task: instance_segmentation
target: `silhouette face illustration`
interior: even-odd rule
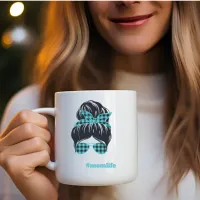
[[[112,113],[98,102],[96,102],[91,100],[82,104],[78,110],[76,114],[77,119],[78,119],[74,126],[73,130],[72,128],[71,136],[74,142],[74,148],[76,153],[79,154],[84,154],[91,150],[95,151],[98,154],[104,154],[106,153],[108,149],[108,145],[111,139],[111,126],[109,123],[109,119]]]

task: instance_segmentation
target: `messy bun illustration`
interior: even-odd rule
[[[71,136],[74,142],[74,147],[76,152],[82,154],[86,152],[89,149],[90,145],[86,143],[82,143],[85,142],[83,141],[92,137],[97,140],[98,143],[94,144],[93,146],[94,150],[98,153],[103,154],[107,151],[107,148],[112,136],[111,135],[111,127],[109,123],[109,118],[111,114],[111,113],[108,109],[103,106],[98,102],[97,102],[90,100],[91,101],[84,102],[80,107],[77,112],[76,116],[78,120],[75,125],[73,129],[72,128]]]

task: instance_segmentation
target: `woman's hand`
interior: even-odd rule
[[[48,123],[47,118],[37,113],[28,110],[26,111],[22,111],[15,116],[5,130],[0,136],[0,164],[7,172],[23,195],[24,195],[27,200],[58,200],[57,188],[58,184],[55,178],[54,173],[50,171],[43,167],[35,168],[41,166],[45,166],[48,162],[50,158],[50,148],[48,144],[50,140],[50,134],[48,130]]]

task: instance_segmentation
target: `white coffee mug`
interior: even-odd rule
[[[100,90],[94,91],[90,91],[80,91],[58,92],[55,95],[55,108],[41,108],[33,110],[35,112],[51,115],[55,117],[55,154],[56,162],[49,162],[47,166],[48,169],[55,170],[58,181],[64,184],[86,186],[101,186],[127,183],[133,181],[137,175],[137,124],[136,91],[120,90]]]

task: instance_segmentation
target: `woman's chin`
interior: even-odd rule
[[[130,45],[122,46],[120,45],[119,47],[119,45],[115,47],[114,46],[115,51],[123,55],[128,56],[140,55],[145,53],[149,51],[151,48],[146,46],[145,44],[145,46],[141,45],[137,45],[137,46],[129,44]]]

